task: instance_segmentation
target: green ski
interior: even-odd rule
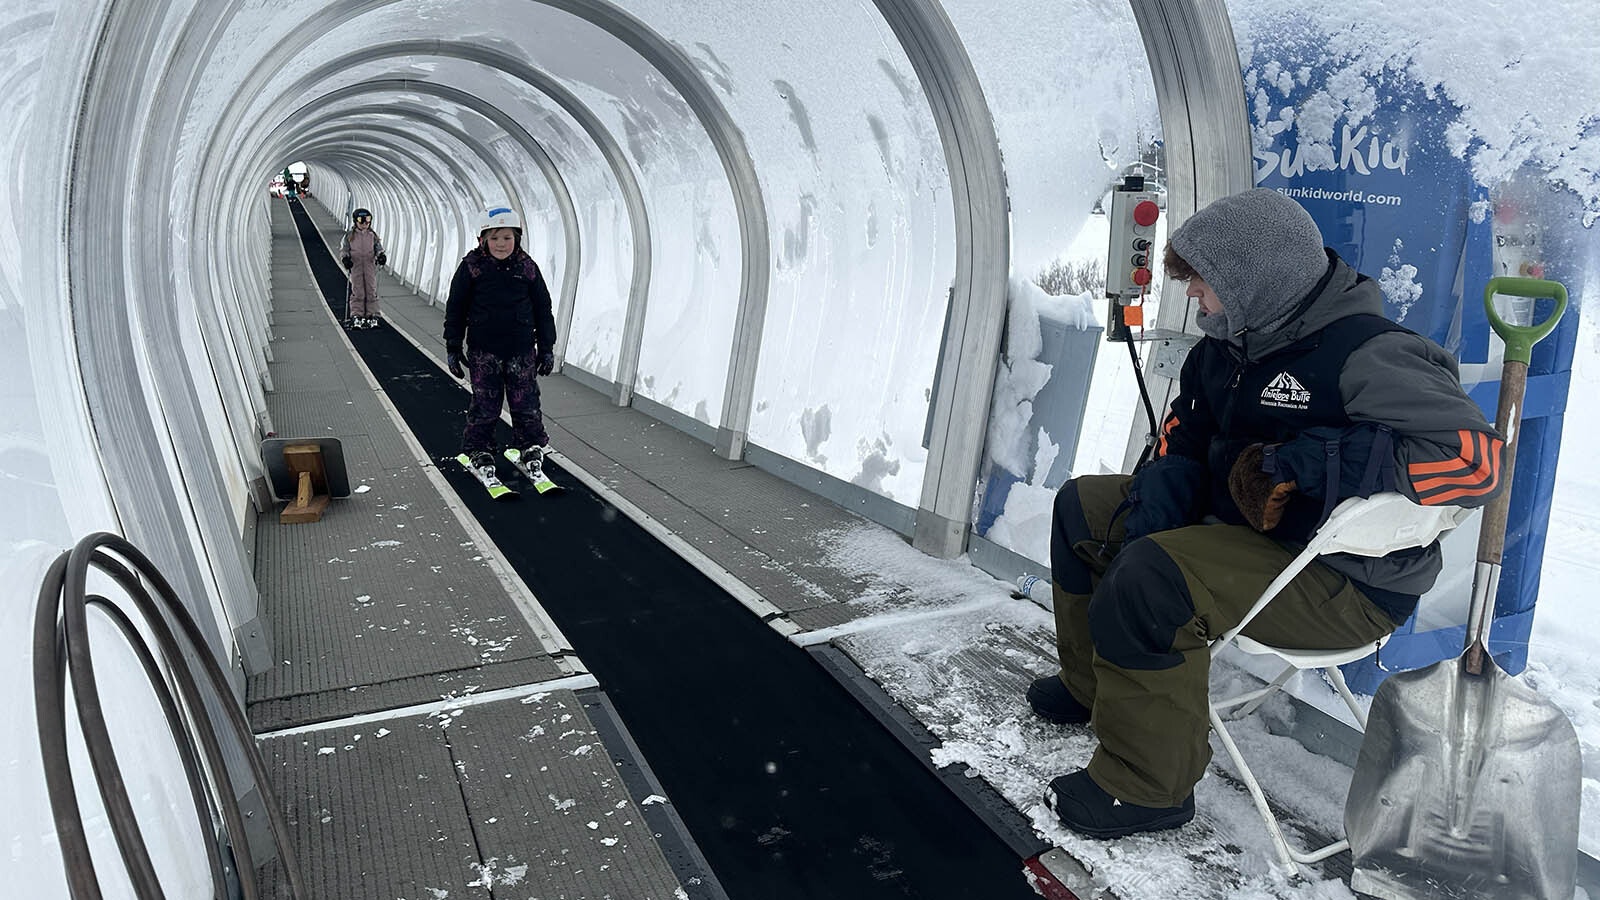
[[[532,482],[536,490],[540,494],[562,491],[562,487],[553,481],[542,471],[543,457],[537,458],[530,464],[524,460],[522,452],[514,447],[505,449],[503,456],[509,461]]]
[[[500,480],[492,465],[480,468],[473,465],[470,457],[463,452],[454,458],[485,487],[492,499],[499,500],[515,498],[518,494],[515,490],[503,484]]]

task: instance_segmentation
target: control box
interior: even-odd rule
[[[1148,288],[1152,280],[1155,255],[1156,225],[1160,212],[1155,192],[1144,190],[1143,176],[1128,176],[1112,193],[1109,214],[1110,233],[1106,275],[1106,296],[1119,300],[1125,306],[1137,300]]]

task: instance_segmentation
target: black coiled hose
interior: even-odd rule
[[[240,812],[214,726],[203,705],[201,691],[184,653],[198,664],[242,751],[263,799],[269,826],[292,898],[305,898],[283,818],[272,793],[254,737],[198,627],[159,570],[135,546],[115,534],[96,532],[53,561],[40,588],[33,638],[35,705],[47,787],[70,893],[74,900],[99,900],[103,896],[93,864],[69,763],[65,695],[66,677],[70,672],[80,726],[110,825],[138,900],[161,900],[165,897],[139,829],[103,715],[88,638],[87,608],[97,605],[117,627],[134,650],[156,694],[179,751],[203,833],[212,834],[211,809],[218,810],[232,847],[245,900],[257,900],[254,871]],[[170,685],[127,614],[101,596],[87,594],[87,573],[91,566],[117,582],[139,610],[170,673]],[[209,841],[207,852],[217,898],[225,896],[224,863],[216,841]]]

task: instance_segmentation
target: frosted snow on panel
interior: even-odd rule
[[[1548,170],[1550,181],[1578,193],[1586,209],[1585,226],[1600,218],[1600,61],[1591,0],[1545,0],[1511,9],[1497,0],[1464,0],[1450,5],[1449,15],[1438,14],[1436,4],[1366,0],[1337,4],[1307,4],[1293,0],[1242,0],[1229,4],[1242,59],[1250,59],[1258,43],[1272,45],[1282,40],[1284,23],[1309,23],[1322,58],[1338,63],[1315,102],[1299,110],[1274,108],[1275,101],[1305,72],[1286,68],[1264,73],[1249,87],[1254,123],[1259,131],[1299,122],[1303,141],[1312,129],[1324,135],[1331,154],[1339,123],[1356,126],[1375,100],[1373,75],[1400,76],[1439,94],[1460,108],[1460,117],[1448,133],[1453,153],[1469,160],[1478,182],[1489,187],[1513,177],[1525,164]]]
[[[1058,0],[1030,0],[1009,4],[1004,15],[996,15],[994,4],[983,0],[944,0],[942,5],[956,27],[982,83],[1002,147],[1012,201],[1013,263],[1017,273],[1031,276],[1065,254],[1088,222],[1096,203],[1129,164],[1136,163],[1161,136],[1152,80],[1138,27],[1126,0],[1063,3]]]
[[[947,0],[944,4],[982,81],[1003,151],[1012,203],[1013,278],[1009,298],[1007,346],[998,373],[980,485],[979,532],[989,540],[1036,560],[1047,560],[1049,516],[1054,489],[1085,465],[1090,472],[1113,460],[1119,465],[1136,401],[1124,348],[1104,345],[1101,331],[1070,336],[1047,347],[1041,339],[1042,315],[1079,329],[1103,326],[1107,228],[1103,205],[1109,189],[1127,173],[1145,174],[1157,185],[1165,182],[1155,160],[1161,135],[1152,79],[1133,12],[1123,0],[1065,3],[1037,0],[1015,5],[1002,17],[981,0]],[[1038,356],[1061,351],[1094,358],[1092,379],[1085,383],[1073,361]],[[1065,380],[1051,399],[1056,408],[1037,407],[1035,397],[1051,377]],[[1080,401],[1082,389],[1089,390],[1089,406],[1079,423],[1076,409],[1059,408]],[[1102,455],[1094,438],[1115,444],[1114,456]],[[1080,451],[1080,434],[1092,440]]]
[[[921,445],[934,366],[954,267],[953,227],[944,155],[925,99],[909,63],[872,3],[838,0],[809,4],[805,15],[796,15],[794,4],[767,0],[740,4],[737,16],[707,4],[662,0],[629,6],[689,54],[739,124],[761,180],[771,240],[771,283],[749,432],[751,442],[908,505],[917,505],[926,453]]]

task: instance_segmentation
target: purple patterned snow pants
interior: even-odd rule
[[[490,451],[495,427],[504,401],[509,405],[512,420],[513,446],[521,449],[548,444],[548,436],[543,423],[539,392],[535,376],[536,354],[533,349],[519,356],[505,357],[475,350],[468,353],[467,361],[472,388],[472,401],[467,412],[467,422],[463,437],[463,451],[470,455],[479,451]]]

